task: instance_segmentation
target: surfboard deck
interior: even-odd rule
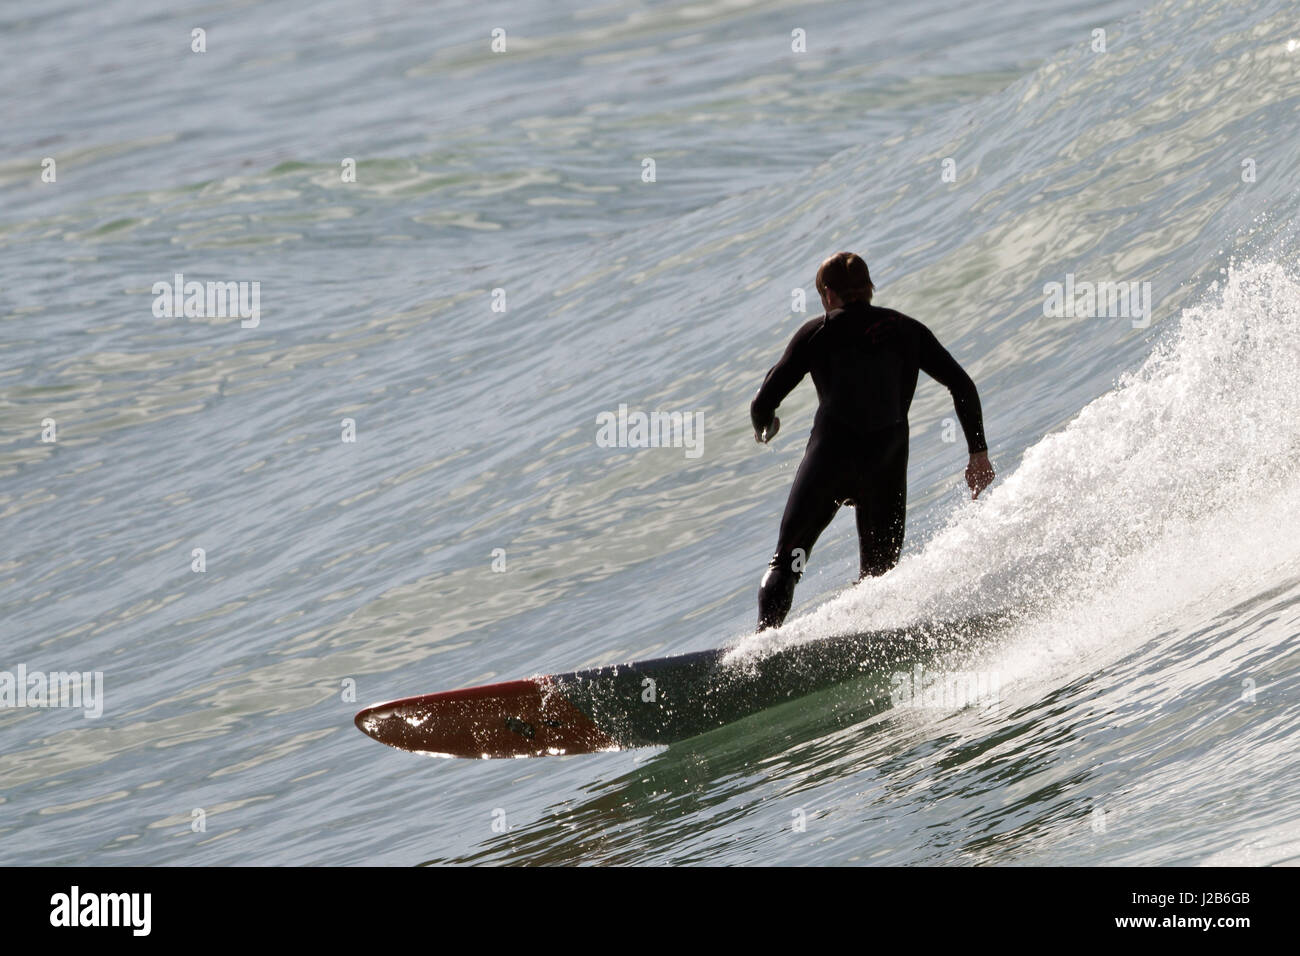
[[[931,622],[910,627],[828,638],[791,646],[752,660],[727,662],[725,648],[399,699],[366,707],[354,716],[360,731],[392,747],[432,756],[478,758],[528,757],[586,753],[671,744],[706,732],[775,705],[866,674],[890,676],[970,643],[1006,619],[996,613],[958,622]],[[889,680],[883,680],[872,693],[888,694]]]

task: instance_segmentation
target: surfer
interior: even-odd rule
[[[983,430],[981,405],[974,382],[922,323],[899,312],[870,304],[874,289],[866,263],[855,253],[840,252],[823,261],[815,282],[826,313],[804,324],[795,334],[778,363],[769,370],[750,408],[756,441],[767,444],[781,426],[775,410],[806,374],[811,374],[820,401],[802,463],[796,473],[781,523],[777,547],[759,589],[759,630],[782,625],[812,547],[841,505],[855,506],[860,555],[860,579],[884,574],[898,563],[904,536],[909,431],[907,417],[920,370],[950,390],[970,454],[965,476],[974,498],[994,480]]]

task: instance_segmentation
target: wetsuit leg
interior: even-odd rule
[[[906,424],[879,432],[879,441],[866,442],[866,452],[875,460],[865,467],[860,494],[856,499],[856,519],[859,538],[860,562],[860,580],[865,577],[883,575],[898,563],[905,531],[908,448],[909,436]]]
[[[835,515],[843,492],[840,487],[843,464],[828,444],[814,439],[809,444],[794,480],[781,523],[777,548],[760,585],[758,630],[780,626],[790,609],[796,584],[801,577],[813,545]]]

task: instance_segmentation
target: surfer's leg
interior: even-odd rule
[[[860,552],[860,580],[865,577],[883,575],[898,563],[904,538],[906,509],[908,446],[908,427],[904,425],[890,430],[889,434],[883,435],[880,447],[872,451],[879,455],[878,465],[869,476],[857,505],[856,514]]]
[[[801,577],[813,544],[831,521],[838,508],[836,478],[838,472],[826,449],[819,449],[814,441],[809,447],[794,480],[781,523],[778,545],[760,585],[758,600],[759,606],[758,630],[780,626],[790,609],[796,584]]]

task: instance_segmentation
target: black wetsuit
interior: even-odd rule
[[[750,408],[755,431],[769,428],[779,404],[807,373],[811,374],[820,402],[803,460],[795,476],[781,524],[778,544],[759,591],[759,628],[780,625],[790,609],[794,591],[812,547],[841,504],[856,505],[861,577],[884,574],[897,563],[903,542],[906,500],[906,474],[909,436],[907,418],[920,370],[949,388],[971,453],[986,451],[979,398],[973,381],[924,325],[902,313],[854,301],[802,325],[779,361],[768,373]]]

